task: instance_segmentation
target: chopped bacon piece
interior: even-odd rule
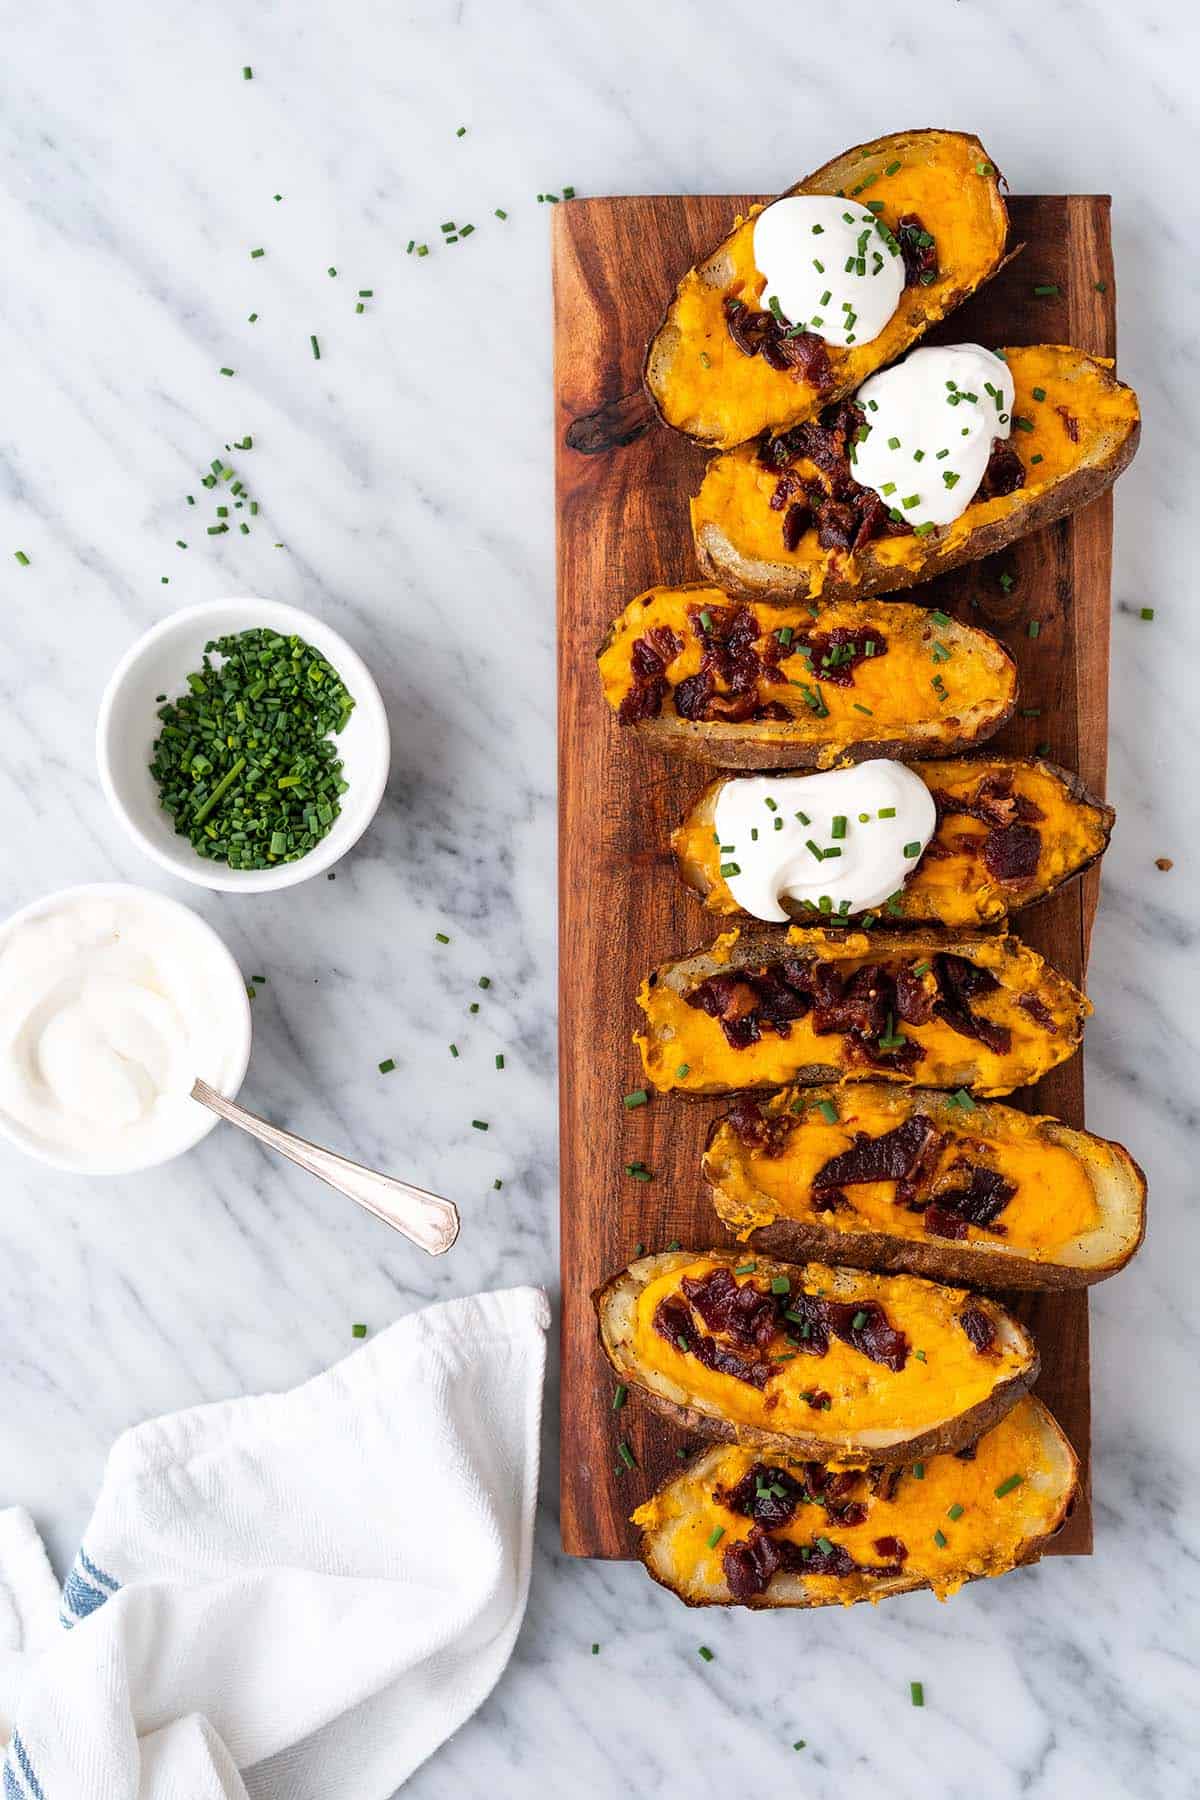
[[[1057,1028],[1051,1012],[1037,995],[1027,994],[1019,997],[1018,1004],[1044,1029],[1051,1035],[1057,1035]]]
[[[841,687],[853,686],[855,669],[865,661],[879,658],[887,653],[887,641],[878,629],[866,628],[836,627],[826,634],[816,633],[793,640],[792,651],[796,654],[804,653],[817,680]]]
[[[934,238],[925,228],[917,215],[909,212],[898,220],[896,235],[905,268],[905,286],[930,285],[938,274],[937,248]]]
[[[906,1560],[909,1553],[903,1541],[894,1536],[884,1536],[874,1540],[874,1548],[877,1554],[890,1563],[901,1564]]]
[[[749,1147],[758,1149],[771,1156],[780,1154],[789,1136],[798,1122],[794,1115],[785,1113],[768,1116],[759,1104],[752,1099],[743,1096],[736,1099],[727,1116],[727,1121],[743,1143]]]
[[[923,1209],[922,1222],[925,1230],[928,1234],[952,1240],[962,1240],[968,1236],[968,1222],[955,1213],[944,1210],[935,1204],[930,1204]]]
[[[1027,824],[1014,823],[993,828],[984,840],[983,857],[985,866],[994,879],[1006,883],[1016,883],[1028,880],[1036,875],[1041,851],[1041,835],[1035,827]]]
[[[995,1338],[995,1326],[993,1320],[979,1308],[971,1307],[960,1314],[958,1320],[969,1340],[978,1353],[984,1354],[992,1348]]]
[[[800,1327],[797,1347],[811,1354],[823,1355],[827,1352],[830,1335],[836,1336],[875,1362],[899,1373],[906,1365],[909,1347],[906,1335],[892,1326],[883,1309],[877,1302],[866,1300],[856,1303],[844,1303],[801,1290],[788,1298],[785,1316],[786,1322]]]
[[[1020,489],[1025,484],[1025,470],[1020,457],[1008,440],[996,438],[993,442],[987,465],[975,498],[985,500],[1005,496]]]
[[[718,1489],[714,1496],[721,1505],[754,1521],[765,1528],[780,1528],[788,1523],[799,1506],[813,1497],[806,1482],[797,1481],[793,1475],[779,1468],[759,1463],[754,1465],[732,1489]]]
[[[760,1289],[750,1280],[739,1284],[730,1268],[720,1264],[703,1277],[683,1277],[681,1284],[682,1292],[709,1330],[725,1332],[742,1348],[769,1346],[778,1328],[781,1298]]]
[[[722,1564],[731,1595],[735,1601],[744,1604],[763,1593],[774,1575],[784,1564],[782,1545],[755,1526],[745,1540],[728,1546],[723,1553]]]
[[[873,1138],[864,1133],[856,1133],[853,1147],[828,1160],[813,1178],[813,1190],[868,1182],[909,1180],[941,1139],[931,1121],[924,1114],[913,1114],[898,1127]]]
[[[982,1018],[971,1010],[970,1001],[976,994],[993,991],[1000,985],[994,975],[965,958],[948,953],[938,953],[934,959],[934,967],[941,996],[934,1004],[933,1013],[958,1034],[977,1040],[999,1055],[1007,1053],[1012,1042],[1009,1028]]]
[[[963,1162],[948,1173],[951,1183],[958,1178],[959,1166],[965,1171],[968,1178],[965,1186],[949,1186],[936,1192],[935,1203],[939,1208],[956,1215],[967,1223],[989,1228],[1016,1192],[1016,1186],[997,1171]]]
[[[736,347],[747,356],[759,355],[774,369],[791,374],[822,392],[832,385],[832,368],[825,339],[809,331],[795,331],[772,312],[752,309],[734,297],[725,299],[723,308],[727,329]]]
[[[1079,443],[1079,426],[1078,421],[1064,405],[1058,405],[1055,409],[1063,421],[1068,438],[1074,443]]]
[[[653,1325],[656,1332],[686,1354],[694,1355],[707,1369],[733,1377],[762,1390],[772,1375],[778,1371],[778,1365],[762,1358],[745,1356],[738,1350],[725,1345],[697,1330],[691,1313],[685,1302],[676,1296],[661,1301],[653,1316]]]
[[[854,1573],[881,1576],[900,1574],[907,1551],[899,1539],[881,1538],[876,1547],[886,1545],[889,1549],[879,1552],[890,1558],[885,1564],[871,1566],[858,1564],[843,1545],[815,1536],[810,1544],[800,1545],[788,1539],[771,1538],[757,1523],[745,1539],[728,1547],[723,1554],[723,1568],[732,1598],[744,1604],[764,1593],[773,1576],[782,1569],[807,1576],[847,1576]]]
[[[807,483],[807,501],[796,519],[784,518],[784,548],[794,551],[804,530],[815,524],[821,547],[845,550],[858,549],[877,536],[911,532],[913,527],[904,520],[896,521],[878,493],[854,480],[852,457],[853,445],[868,428],[864,411],[848,400],[826,408],[818,421],[808,421],[775,435],[766,434],[759,444],[758,461],[767,468],[782,473],[769,505],[775,510],[782,510],[801,484],[791,464],[801,460],[815,465],[824,479]]]

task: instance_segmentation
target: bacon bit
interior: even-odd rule
[[[930,285],[938,274],[937,247],[932,236],[915,213],[907,213],[898,220],[896,235],[904,265],[906,278],[905,286]]]
[[[748,1147],[761,1150],[765,1155],[774,1156],[781,1153],[798,1120],[792,1115],[785,1113],[768,1117],[757,1102],[743,1095],[735,1101],[726,1117],[728,1123],[742,1142]]]
[[[1039,996],[1030,994],[1019,996],[1017,1004],[1024,1010],[1050,1035],[1057,1035],[1057,1026],[1050,1011]]]
[[[808,421],[773,436],[763,435],[757,455],[761,465],[781,474],[769,504],[773,510],[782,511],[803,487],[807,499],[788,508],[783,527],[785,549],[794,552],[804,531],[814,524],[821,548],[856,549],[879,535],[911,534],[912,526],[906,522],[897,523],[877,493],[855,481],[850,453],[853,442],[866,423],[866,413],[852,402],[841,402],[825,409],[818,421]],[[814,464],[824,478],[805,481],[791,465],[799,460]]]
[[[987,1352],[992,1348],[995,1338],[995,1326],[993,1320],[979,1308],[971,1307],[958,1316],[958,1321],[976,1351],[982,1354]]]
[[[1166,857],[1160,857],[1154,860],[1156,868],[1164,872],[1170,871],[1174,867],[1173,859]]]
[[[984,840],[983,858],[986,869],[993,878],[1007,885],[1016,884],[1030,879],[1036,875],[1041,851],[1041,837],[1036,828],[1026,824],[1015,823],[993,828]]]
[[[993,442],[987,465],[975,499],[986,500],[1005,496],[1025,486],[1025,470],[1019,455],[1007,440],[996,438]]]
[[[729,1510],[750,1518],[765,1528],[780,1528],[788,1524],[799,1506],[815,1497],[806,1481],[798,1481],[788,1471],[757,1462],[732,1489],[715,1489],[714,1499]]]
[[[813,387],[821,394],[833,385],[833,373],[825,341],[815,333],[804,331],[789,335],[789,328],[778,320],[773,312],[752,309],[735,298],[727,296],[722,306],[728,333],[740,353],[752,357],[758,354],[771,367]]]
[[[933,960],[938,986],[943,997],[934,1003],[933,1013],[958,1034],[977,1040],[997,1054],[1007,1054],[1011,1044],[1011,1034],[1008,1028],[978,1016],[971,1010],[970,1001],[976,994],[994,991],[999,985],[995,975],[964,958],[948,953],[938,953]]]
[[[813,1176],[813,1191],[870,1182],[911,1180],[918,1169],[940,1145],[942,1139],[930,1120],[922,1114],[914,1114],[898,1127],[873,1138],[864,1133],[855,1133],[854,1146],[828,1160]]]
[[[654,627],[633,643],[630,656],[631,684],[622,699],[618,713],[619,722],[624,725],[659,716],[667,688],[666,667],[684,648],[683,641],[668,627]]]
[[[656,1332],[686,1354],[694,1355],[704,1367],[745,1382],[761,1391],[778,1367],[767,1360],[749,1358],[696,1330],[691,1312],[685,1303],[676,1296],[661,1301],[653,1316],[653,1325]]]
[[[962,1240],[968,1236],[968,1224],[966,1220],[951,1212],[946,1211],[933,1203],[923,1209],[922,1222],[926,1233],[951,1240]]]
[[[1055,409],[1063,421],[1068,438],[1074,443],[1079,443],[1079,426],[1077,420],[1064,405],[1058,405]]]

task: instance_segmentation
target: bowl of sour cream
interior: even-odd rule
[[[248,1065],[252,1019],[244,977],[222,939],[190,908],[150,890],[127,884],[93,884],[63,890],[33,902],[0,924],[0,1134],[29,1155],[56,1168],[92,1175],[128,1174],[167,1162],[197,1144],[218,1121],[189,1095],[198,1075],[228,1098],[238,1093]]]

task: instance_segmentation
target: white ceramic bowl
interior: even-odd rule
[[[202,887],[236,893],[274,891],[295,885],[327,870],[353,846],[368,827],[382,799],[390,764],[390,733],[380,693],[364,662],[342,637],[316,616],[282,603],[241,596],[187,607],[168,615],[141,637],[119,661],[103,693],[97,724],[96,747],[101,786],[118,820],[139,847],[169,873]],[[187,675],[201,667],[206,642],[258,626],[271,627],[283,635],[296,634],[320,652],[338,672],[356,703],[349,722],[335,740],[349,790],[341,797],[341,813],[326,836],[304,858],[267,869],[242,871],[200,857],[161,807],[157,786],[148,767],[159,728],[157,695],[175,698],[185,691]]]
[[[0,923],[0,953],[16,928],[71,901],[131,898],[170,920],[174,930],[190,935],[196,946],[197,967],[202,956],[208,960],[203,972],[203,994],[196,997],[209,1015],[221,1018],[225,1062],[218,1085],[225,1096],[233,1099],[240,1090],[249,1061],[252,1033],[250,1004],[244,976],[224,941],[199,915],[179,901],[140,886],[120,883],[93,883],[60,890],[32,902]],[[220,1122],[217,1116],[195,1101],[186,1117],[186,1127],[165,1147],[97,1161],[51,1147],[0,1111],[0,1134],[30,1157],[54,1168],[90,1175],[123,1175],[163,1165],[196,1145]]]

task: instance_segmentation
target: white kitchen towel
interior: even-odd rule
[[[482,1703],[506,1665],[523,1616],[528,1589],[549,1305],[541,1291],[523,1288],[446,1302],[404,1319],[339,1364],[294,1391],[213,1404],[149,1422],[125,1434],[112,1449],[94,1515],[60,1598],[36,1534],[19,1508],[0,1515],[0,1709],[11,1734],[3,1767],[2,1800],[383,1800]]]

